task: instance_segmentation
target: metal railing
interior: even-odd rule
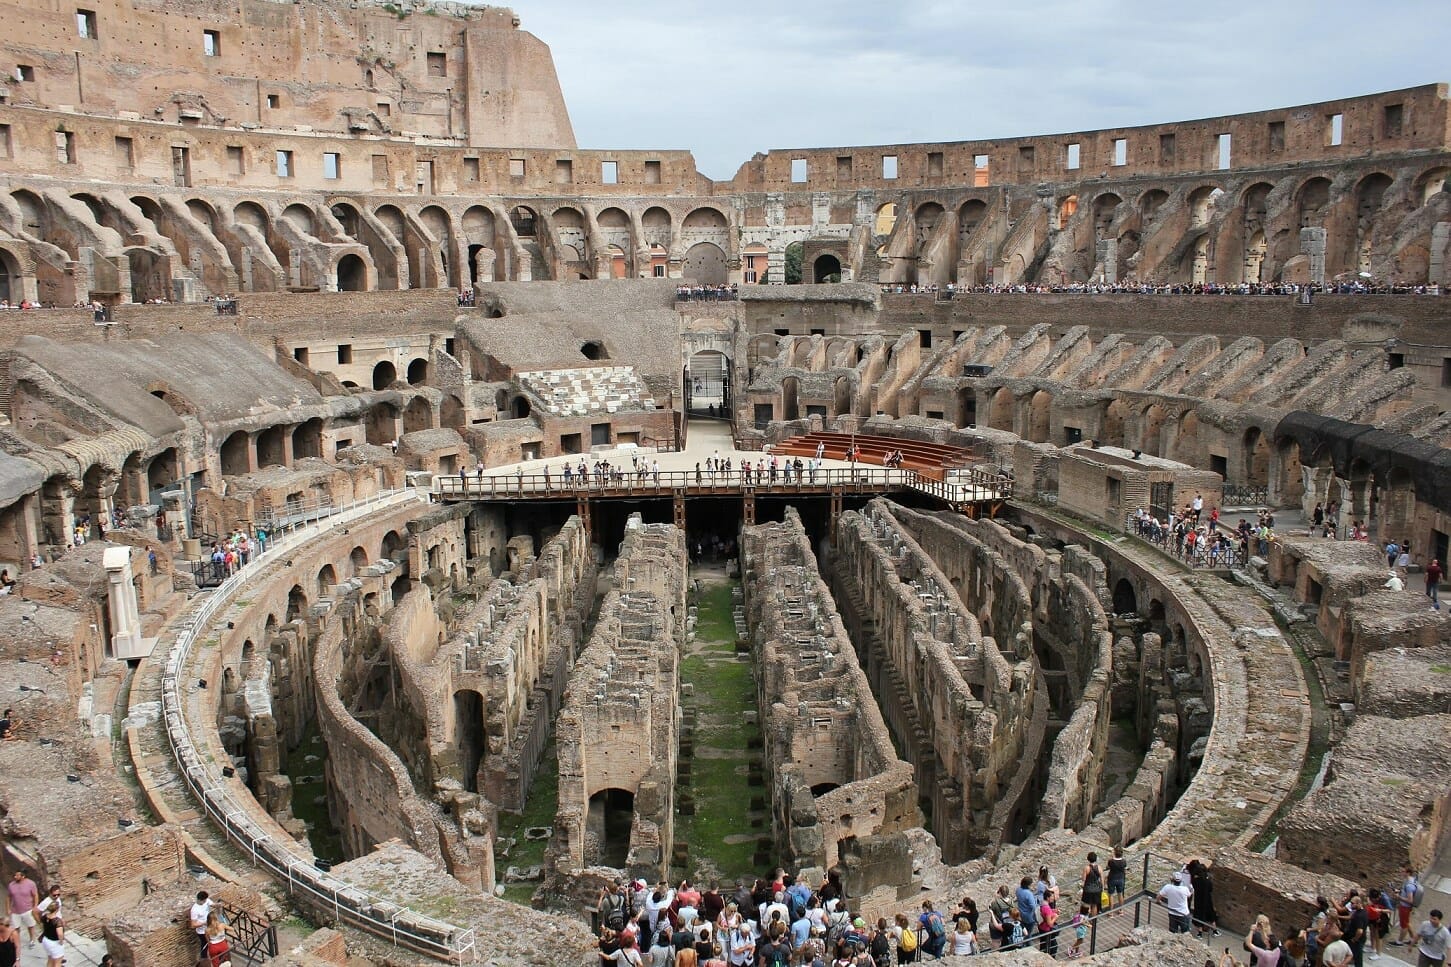
[[[1226,541],[1197,539],[1191,552],[1182,536],[1176,536],[1171,529],[1152,521],[1142,525],[1130,514],[1125,517],[1124,532],[1159,548],[1165,553],[1194,568],[1227,569],[1238,567],[1243,559],[1237,536]],[[1211,532],[1217,539],[1222,533],[1216,530]]]
[[[1220,507],[1267,507],[1269,498],[1267,486],[1239,486],[1225,484],[1222,489]]]
[[[204,759],[192,737],[184,712],[182,679],[195,644],[204,637],[214,618],[241,591],[254,569],[250,566],[230,576],[181,626],[166,662],[162,680],[162,709],[168,741],[181,775],[192,794],[221,832],[257,865],[285,883],[289,893],[315,909],[406,948],[455,963],[473,962],[477,959],[474,931],[416,913],[315,867],[315,860],[294,840],[280,841],[258,823],[218,779],[222,765]],[[426,499],[426,491],[406,489],[384,492],[343,507],[325,521],[298,528],[270,543],[266,551],[254,557],[254,563],[275,559],[334,528],[389,507]]]
[[[490,475],[481,478],[471,475],[435,477],[434,492],[444,497],[479,499],[528,497],[561,499],[577,496],[671,496],[680,491],[713,494],[732,491],[755,494],[828,492],[835,489],[884,491],[913,485],[908,479],[912,472],[875,467],[859,466],[787,473],[783,470],[746,472],[738,468],[726,471],[663,470],[659,472],[626,470],[607,475],[591,472],[584,476],[572,472],[568,478],[558,471]]]

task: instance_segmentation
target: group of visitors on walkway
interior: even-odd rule
[[[677,301],[733,301],[739,298],[738,286],[721,284],[715,285],[692,285],[684,284],[677,286],[676,295]]]
[[[986,284],[977,285],[888,283],[881,286],[883,294],[936,294],[950,297],[956,294],[1077,294],[1095,295],[1116,294],[1149,295],[1252,295],[1291,296],[1315,293],[1359,295],[1442,295],[1440,284],[1404,284],[1355,279],[1335,281],[1323,284],[1271,282],[1265,283],[1208,283],[1102,282]]]

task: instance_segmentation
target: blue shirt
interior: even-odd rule
[[[1026,926],[1031,926],[1036,924],[1038,920],[1038,902],[1035,893],[1031,890],[1020,886],[1016,891],[1016,899],[1021,921]]]

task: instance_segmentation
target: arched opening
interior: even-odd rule
[[[608,263],[608,277],[614,279],[628,278],[628,263],[625,251],[619,245],[609,245],[606,250],[606,255]]]
[[[1116,582],[1113,592],[1113,610],[1115,615],[1122,615],[1137,614],[1138,608],[1137,604],[1136,593],[1131,582],[1126,578],[1121,578]]]
[[[286,623],[296,622],[305,616],[308,608],[308,602],[303,588],[299,585],[294,585],[289,592],[285,619]]]
[[[357,546],[352,551],[349,558],[353,576],[357,576],[362,570],[369,566],[369,561],[367,551],[362,546]]]
[[[1444,191],[1451,191],[1451,167],[1437,167],[1429,170],[1417,179],[1414,199],[1421,207],[1430,204],[1436,195]]]
[[[580,350],[582,355],[587,359],[594,361],[609,359],[609,354],[604,344],[599,341],[591,340],[582,344]]]
[[[366,265],[360,256],[356,254],[345,254],[337,263],[337,290],[349,292],[365,291],[367,287],[367,272]]]
[[[294,430],[292,435],[293,457],[294,461],[306,458],[322,459],[322,436],[323,424],[321,418],[312,418],[297,426]]]
[[[336,572],[331,564],[324,564],[317,574],[316,579],[316,593],[318,598],[326,598],[330,590],[337,583]]]
[[[1121,197],[1111,192],[1107,192],[1096,197],[1093,203],[1093,217],[1094,233],[1096,238],[1105,238],[1110,237],[1110,231],[1117,209],[1122,203]]]
[[[1014,398],[1011,390],[1006,387],[1001,387],[993,394],[989,424],[992,428],[1011,432],[1013,428],[1014,414]]]
[[[397,370],[393,363],[385,360],[376,364],[373,371],[372,384],[374,390],[383,390],[393,385],[397,380]]]
[[[1303,185],[1298,193],[1296,209],[1297,213],[1297,224],[1299,228],[1319,227],[1323,221],[1324,209],[1328,203],[1331,184],[1328,178],[1318,177],[1309,180]]]
[[[1305,483],[1298,442],[1292,437],[1285,436],[1277,440],[1276,451],[1279,465],[1277,477],[1279,488],[1278,505],[1290,507],[1303,505],[1305,490]]]
[[[1029,406],[1029,412],[1028,439],[1033,442],[1042,443],[1049,442],[1052,396],[1047,390],[1039,390],[1033,394]]]
[[[523,419],[528,417],[531,412],[531,407],[527,398],[522,395],[518,395],[513,398],[510,405],[510,413],[512,418],[517,419]]]
[[[516,206],[510,212],[510,222],[517,235],[522,238],[534,238],[536,234],[536,226],[537,214],[531,209],[524,206]]]
[[[836,256],[829,254],[823,254],[817,258],[813,264],[813,281],[818,284],[831,283],[839,283],[841,279],[841,263]]]
[[[299,204],[294,204],[286,207],[281,214],[280,218],[302,234],[310,236],[316,236],[316,217],[313,211],[309,207]]]
[[[812,797],[820,797],[840,788],[839,784],[834,782],[823,782],[811,786],[810,790]]]
[[[851,379],[844,374],[835,378],[833,390],[833,399],[834,415],[850,415],[855,411],[852,402],[852,386]]]
[[[1157,599],[1151,599],[1148,617],[1150,623],[1153,628],[1161,633],[1166,619],[1165,607],[1161,601]]]
[[[433,424],[433,408],[427,399],[421,396],[415,396],[407,405],[403,413],[404,432],[408,433],[431,428]]]
[[[426,384],[428,376],[428,361],[423,358],[416,358],[409,362],[406,372],[406,379],[409,384],[414,386]]]
[[[462,783],[468,792],[478,792],[478,781],[477,774],[486,749],[484,716],[482,695],[477,691],[467,689],[454,692],[455,740]]]
[[[970,387],[961,387],[956,392],[956,400],[957,404],[956,421],[957,425],[964,428],[975,427],[977,422],[976,392]]]
[[[598,855],[593,858],[594,864],[623,869],[627,864],[634,813],[634,793],[620,789],[607,789],[597,793],[590,798],[587,824],[590,835],[586,838],[598,844]]]
[[[919,246],[926,242],[943,216],[944,210],[940,203],[930,202],[920,206],[915,213],[916,239]]]
[[[963,204],[959,210],[958,219],[958,228],[960,240],[965,243],[972,233],[987,215],[987,203],[980,199],[972,199]]]
[[[704,411],[713,408],[718,415],[725,416],[728,402],[730,364],[725,354],[714,350],[703,350],[692,355],[688,361],[689,410]]]
[[[1163,426],[1166,416],[1166,409],[1161,405],[1156,403],[1148,407],[1143,416],[1139,450],[1154,456],[1161,456]]]
[[[1057,227],[1060,229],[1064,228],[1072,217],[1076,214],[1079,206],[1079,197],[1075,194],[1068,196],[1061,201],[1059,205]]]
[[[388,445],[396,440],[399,409],[391,403],[382,402],[369,409],[366,427],[366,439],[369,444],[378,445]]]
[[[14,257],[7,251],[0,249],[0,300],[9,303],[17,303],[23,299],[22,277],[17,263]]]
[[[703,285],[724,285],[727,279],[726,257],[724,251],[717,245],[711,242],[700,242],[687,249],[682,265],[682,275],[685,280]]]
[[[889,236],[894,229],[897,217],[897,207],[895,203],[887,202],[877,208],[874,220],[874,235],[881,237]]]
[[[259,432],[256,438],[257,456],[257,463],[260,468],[285,465],[284,441],[286,434],[286,428],[280,425],[274,425],[266,428]]]
[[[1145,223],[1151,222],[1168,199],[1169,195],[1166,191],[1159,189],[1152,189],[1143,193],[1138,204],[1141,220]]]
[[[1127,404],[1120,398],[1116,398],[1106,407],[1097,436],[1099,440],[1110,445],[1125,446],[1125,420],[1129,409]]]
[[[146,502],[161,505],[161,492],[179,485],[179,476],[177,462],[178,455],[176,449],[168,448],[152,458],[146,470],[147,498]]]
[[[388,560],[401,565],[406,565],[407,561],[406,551],[407,541],[396,531],[390,531],[384,537],[380,545],[379,557],[383,560]]]
[[[1190,228],[1198,228],[1208,225],[1212,217],[1212,208],[1223,193],[1222,189],[1211,185],[1203,185],[1191,192],[1187,200],[1190,213]]]
[[[782,419],[788,421],[799,419],[799,379],[793,375],[782,379]]]
[[[1267,439],[1258,427],[1251,426],[1246,430],[1243,441],[1243,462],[1246,487],[1267,487],[1269,482],[1270,447]]]
[[[249,451],[250,447],[250,439],[246,431],[236,431],[227,437],[219,451],[221,474],[232,476],[245,474],[250,471]]]

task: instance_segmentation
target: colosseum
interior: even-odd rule
[[[1081,957],[1091,964],[1197,966],[1233,952],[1263,914],[1292,955],[1314,965],[1320,899],[1361,955],[1411,963],[1346,897],[1415,896],[1411,933],[1451,895],[1451,619],[1438,607],[1451,519],[1451,96],[1445,83],[1211,119],[1010,139],[763,151],[723,182],[703,176],[690,152],[578,148],[549,49],[508,9],[429,0],[90,0],[91,9],[20,0],[8,5],[0,106],[0,646],[0,844],[24,965],[41,964],[37,929],[76,966],[325,965],[640,963],[740,963],[747,939],[769,966],[783,924],[796,965],[867,951],[882,967],[927,952],[989,951],[1005,967]],[[60,900],[31,928],[20,874]],[[1182,877],[1196,891],[1187,916],[1167,886]],[[1013,918],[1040,928],[1014,946]]]

